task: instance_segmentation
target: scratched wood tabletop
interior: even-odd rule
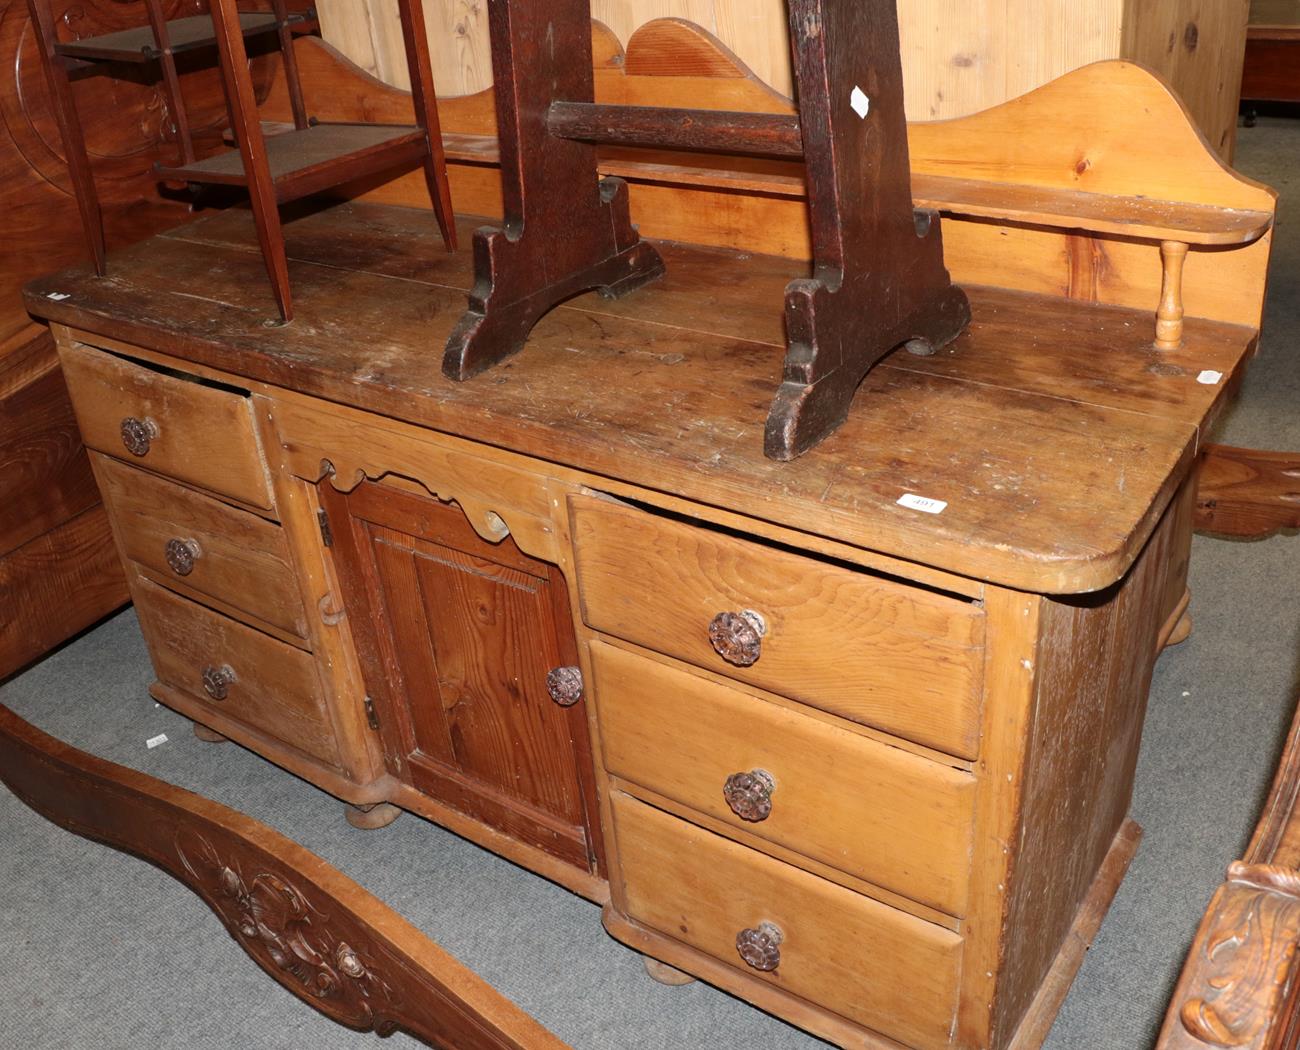
[[[763,456],[763,426],[784,353],[782,291],[800,263],[722,250],[661,244],[669,272],[662,280],[621,301],[585,294],[557,309],[538,325],[525,350],[508,363],[462,384],[444,378],[439,367],[447,335],[465,309],[470,253],[446,253],[429,212],[350,202],[302,212],[285,226],[291,270],[302,308],[292,324],[277,328],[250,217],[242,209],[216,213],[118,254],[106,279],[77,268],[36,281],[26,295],[32,312],[225,371],[505,447],[557,464],[605,475],[970,577],[1043,593],[1077,593],[1106,587],[1127,571],[1192,462],[1203,434],[1234,390],[1257,336],[1248,328],[1189,318],[1183,349],[1159,352],[1151,345],[1151,313],[1004,290],[970,287],[974,322],[956,343],[929,359],[896,352],[867,375],[844,429],[795,463],[774,463]],[[942,514],[921,513],[898,504],[907,493],[945,502]],[[463,219],[460,243],[468,246],[475,221]]]

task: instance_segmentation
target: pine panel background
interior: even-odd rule
[[[1249,0],[899,0],[900,29],[909,120],[959,117],[1013,98],[1083,64],[1108,58],[1129,57],[1156,69],[1175,83],[1212,144],[1228,157],[1233,146]],[[592,15],[610,27],[626,45],[636,27],[658,17],[681,17],[713,32],[761,78],[785,95],[792,90],[785,0],[592,0]],[[438,93],[447,96],[480,92],[492,83],[486,0],[424,0]],[[409,87],[394,0],[318,0],[323,35],[353,61],[388,83]]]

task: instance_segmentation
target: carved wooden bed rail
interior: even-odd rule
[[[440,1050],[564,1050],[566,1045],[387,906],[316,855],[255,820],[198,795],[80,751],[42,732],[0,705],[0,779],[30,807],[66,829],[150,861],[191,889],[218,915],[234,939],[266,973],[305,1002],[340,1024],[385,1036],[400,1029]]]
[[[1229,865],[1226,879],[1209,903],[1174,994],[1155,1050],[1203,1050],[1228,1047],[1240,1050],[1293,1050],[1300,1042],[1300,966],[1296,951],[1300,935],[1300,714],[1296,715],[1270,792],[1244,858]]]

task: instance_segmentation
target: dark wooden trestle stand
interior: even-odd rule
[[[630,221],[626,183],[619,179],[598,179],[596,146],[554,134],[547,124],[549,106],[572,99],[593,99],[590,0],[489,1],[489,17],[499,132],[505,229],[480,229],[474,237],[475,275],[469,309],[448,340],[442,370],[452,379],[465,380],[520,350],[536,321],[559,302],[595,287],[613,298],[627,293],[664,272],[658,252],[640,239]]]
[[[520,350],[535,321],[561,300],[594,287],[610,297],[626,294],[663,272],[658,253],[640,241],[628,218],[627,189],[619,179],[597,179],[597,144],[802,156],[806,161],[813,250],[813,276],[790,283],[786,295],[787,355],[765,434],[765,453],[775,460],[792,460],[824,439],[843,422],[860,381],[875,362],[901,344],[923,354],[954,339],[970,319],[969,304],[945,269],[938,215],[913,209],[895,0],[788,0],[800,116],[595,104],[589,58],[589,0],[559,0],[544,4],[489,0],[505,201],[505,229],[479,231],[475,240],[475,280],[468,311],[447,344],[443,372],[463,380]]]

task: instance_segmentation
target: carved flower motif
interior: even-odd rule
[[[358,955],[346,942],[340,942],[336,950],[336,959],[339,969],[347,976],[355,979],[359,979],[365,976],[367,972]]]

